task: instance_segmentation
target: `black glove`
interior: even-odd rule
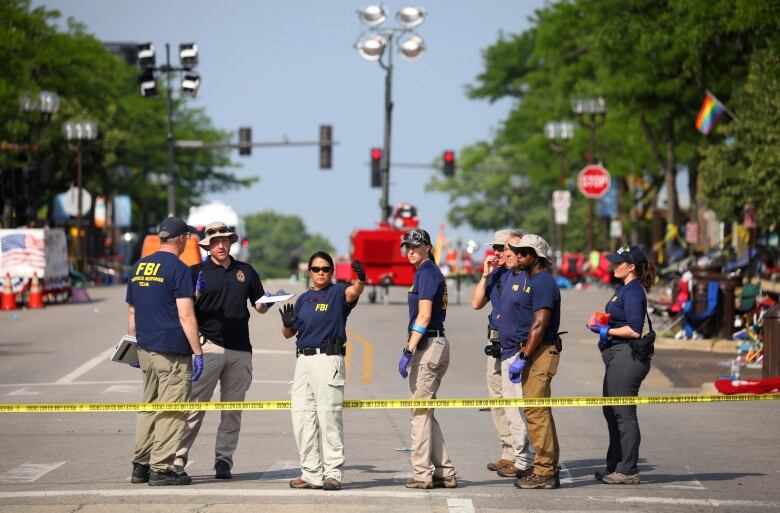
[[[292,328],[298,317],[293,310],[293,305],[287,303],[280,309],[280,313],[282,320],[284,328]]]
[[[360,263],[359,261],[356,261],[351,264],[352,269],[356,272],[358,280],[362,282],[366,282],[366,275],[363,267]]]

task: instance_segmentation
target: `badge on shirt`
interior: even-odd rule
[[[246,277],[244,273],[241,269],[240,269],[236,271],[236,278],[238,282],[243,283],[246,281]]]

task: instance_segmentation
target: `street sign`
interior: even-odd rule
[[[602,198],[610,188],[610,184],[611,180],[608,172],[602,165],[588,165],[579,172],[577,181],[580,192],[587,198]]]
[[[557,209],[559,208],[566,209],[570,208],[571,202],[571,193],[567,190],[554,190],[553,193],[553,207]]]
[[[65,193],[63,205],[65,212],[69,215],[74,217],[78,216],[78,188],[71,186]],[[81,198],[82,196],[81,215],[84,216],[89,212],[92,206],[92,196],[87,190],[82,188]]]

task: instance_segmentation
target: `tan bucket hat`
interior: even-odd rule
[[[231,244],[238,241],[238,237],[236,233],[230,231],[227,225],[222,222],[211,222],[205,228],[205,238],[197,244],[202,248],[208,250],[211,242],[213,238],[224,237],[229,237]]]
[[[547,259],[550,262],[552,262],[552,251],[548,243],[541,237],[535,234],[525,234],[522,238],[517,247],[524,247],[533,249],[538,257]]]

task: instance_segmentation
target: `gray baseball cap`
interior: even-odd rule
[[[518,246],[515,247],[524,247],[533,249],[538,256],[552,262],[552,251],[548,243],[541,237],[535,234],[525,234],[522,238]]]

